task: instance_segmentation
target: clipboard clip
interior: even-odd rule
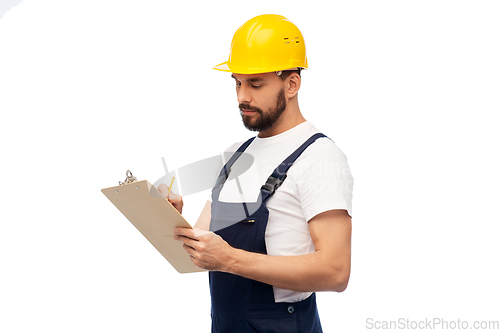
[[[137,180],[135,176],[134,177],[130,170],[127,170],[126,174],[126,178],[125,181],[119,181],[119,185],[122,185],[134,182]]]

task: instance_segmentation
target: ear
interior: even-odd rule
[[[291,73],[287,79],[286,78],[285,91],[286,98],[290,99],[296,96],[300,88],[301,84],[301,78],[299,74],[295,73]]]

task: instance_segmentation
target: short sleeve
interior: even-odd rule
[[[306,221],[323,212],[336,209],[345,209],[351,217],[352,215],[352,201],[353,179],[346,157],[333,141],[323,138],[318,140],[305,150],[288,172],[288,175],[295,178],[295,185]]]

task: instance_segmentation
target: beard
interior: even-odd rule
[[[242,118],[244,125],[248,130],[261,132],[271,128],[279,119],[285,110],[287,106],[284,91],[282,88],[277,97],[277,104],[275,108],[270,110],[265,114],[261,109],[256,107],[252,107],[248,104],[239,104],[240,110],[246,109],[247,110],[255,111],[258,115],[249,116],[242,114]],[[257,118],[255,119],[252,122],[252,118]]]

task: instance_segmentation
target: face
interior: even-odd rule
[[[275,73],[266,73],[262,74],[233,74],[232,76],[235,80],[238,99],[239,107],[243,122],[246,128],[252,131],[263,132],[273,127],[277,123],[287,106],[284,89],[282,82]]]

